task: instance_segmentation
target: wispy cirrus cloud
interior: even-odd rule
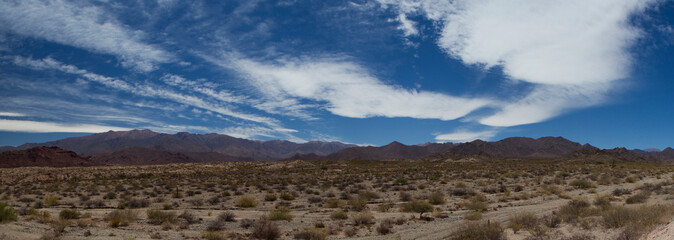
[[[26,116],[26,115],[22,113],[12,112],[0,112],[0,116],[3,117],[21,117]]]
[[[0,131],[19,132],[45,133],[50,132],[65,132],[88,133],[95,133],[109,131],[125,131],[132,130],[128,128],[89,124],[67,124],[51,122],[30,121],[24,120],[18,120],[0,119]]]
[[[363,67],[355,63],[343,59],[327,58],[285,59],[270,63],[243,58],[232,59],[231,64],[223,65],[236,71],[271,101],[275,101],[291,99],[306,99],[321,102],[325,109],[334,114],[341,116],[355,118],[382,117],[409,117],[413,118],[451,120],[464,116],[475,110],[492,104],[491,100],[480,98],[458,97],[436,92],[411,90],[400,87],[385,84]]]
[[[30,0],[22,0],[18,1],[0,1],[0,31],[10,32],[24,36],[37,38],[79,48],[98,53],[115,55],[125,67],[147,72],[156,69],[158,64],[174,61],[175,56],[155,45],[145,43],[145,33],[139,30],[133,30],[122,24],[99,7],[82,2],[75,3],[60,0],[52,1]]]
[[[505,102],[492,114],[477,120],[483,124],[493,126],[512,126],[540,122],[552,118],[572,109],[587,107],[603,103],[609,99],[606,95],[620,85],[620,81],[628,77],[631,63],[629,49],[640,36],[640,30],[630,24],[630,17],[641,13],[656,1],[621,0],[591,1],[451,1],[379,0],[382,5],[394,7],[402,14],[420,14],[441,24],[437,45],[449,55],[469,65],[481,66],[487,69],[498,65],[508,77],[505,81],[523,81],[534,85],[533,90],[527,94]],[[401,20],[401,26],[407,25]]]
[[[145,84],[131,84],[123,80],[111,77],[104,76],[86,71],[87,70],[80,69],[73,65],[65,64],[51,58],[39,59],[34,59],[16,56],[14,58],[14,64],[39,70],[56,70],[71,74],[76,74],[92,82],[98,83],[110,88],[135,94],[140,96],[147,97],[159,98],[176,102],[215,112],[221,114],[249,121],[266,124],[272,126],[281,128],[277,120],[267,117],[259,116],[252,114],[243,113],[232,110],[221,101],[211,102],[196,96],[180,93],[167,89],[156,86],[152,86]]]

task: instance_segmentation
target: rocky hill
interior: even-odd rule
[[[0,168],[26,167],[82,167],[99,165],[88,159],[80,156],[74,152],[61,149],[57,147],[35,147],[30,149],[22,150],[8,151],[0,153]]]

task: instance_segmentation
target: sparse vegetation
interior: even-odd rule
[[[238,198],[236,202],[236,206],[238,207],[247,208],[251,208],[256,207],[258,203],[257,202],[254,197],[250,196],[243,196],[239,198]]]
[[[10,221],[15,221],[17,220],[17,216],[13,208],[6,203],[2,202],[0,202],[0,223],[2,223]]]
[[[146,211],[149,223],[156,225],[167,224],[173,224],[177,221],[177,216],[175,212],[159,210],[160,209],[152,209]]]
[[[506,238],[502,227],[497,223],[493,223],[488,221],[475,224],[467,224],[462,227],[457,231],[451,235],[446,238],[454,240],[506,240]]]
[[[51,227],[44,238],[61,238],[100,237],[103,232],[116,234],[108,237],[142,236],[147,238],[198,237],[206,239],[276,239],[280,238],[323,239],[333,234],[345,239],[350,237],[407,239],[432,221],[445,221],[451,226],[462,226],[447,239],[504,239],[503,227],[511,228],[518,238],[529,240],[578,240],[597,235],[597,239],[636,239],[670,218],[673,211],[666,203],[674,193],[673,166],[656,163],[618,163],[608,171],[606,165],[590,162],[565,162],[559,164],[541,160],[487,162],[479,159],[474,161],[427,162],[423,161],[356,161],[328,162],[296,161],[291,169],[288,162],[237,162],[159,166],[111,167],[70,169],[21,169],[22,175],[9,171],[3,183],[22,176],[70,176],[78,180],[8,182],[0,188],[0,198],[5,204],[0,214],[3,219],[0,231],[18,229],[12,220],[5,220],[5,211],[13,206],[14,219]],[[537,207],[539,203],[560,205],[551,208],[549,204],[542,211]],[[628,177],[635,177],[636,183],[626,183]],[[152,230],[138,234],[140,228]],[[253,220],[260,216],[265,219]]]

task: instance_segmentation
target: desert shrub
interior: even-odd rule
[[[308,240],[323,240],[327,238],[327,233],[324,231],[319,230],[315,229],[310,229],[302,231],[301,231],[293,235],[295,239]]]
[[[220,231],[207,231],[202,233],[202,238],[208,240],[224,240],[229,239],[226,235],[226,234]]]
[[[56,234],[59,236],[64,233],[66,228],[70,226],[71,224],[70,220],[64,219],[59,219],[57,220],[52,222],[51,225],[51,226]]]
[[[538,227],[538,220],[536,216],[532,213],[530,212],[523,212],[525,213],[521,213],[511,216],[508,221],[508,227],[510,228],[516,233],[521,229],[534,229],[537,225]]]
[[[314,196],[310,197],[308,199],[309,204],[310,203],[320,203],[324,200],[320,197]]]
[[[265,201],[276,201],[277,199],[277,198],[276,194],[266,194],[264,198]]]
[[[107,214],[105,218],[109,223],[111,227],[115,228],[121,226],[128,226],[129,224],[137,219],[137,214],[135,211],[128,209],[124,210],[114,210],[108,214]]]
[[[412,200],[412,195],[406,192],[401,191],[399,194],[399,198],[401,201],[405,201],[406,202]]]
[[[638,179],[634,177],[630,176],[628,177],[626,177],[625,180],[627,183],[634,183],[638,181]]]
[[[282,206],[278,208],[270,211],[269,214],[268,219],[274,221],[278,221],[282,220],[291,221],[293,218],[292,214],[291,214],[289,209],[286,207]]]
[[[591,204],[585,199],[581,198],[577,198],[570,201],[565,205],[560,208],[559,213],[563,220],[568,222],[573,221],[586,214],[587,211]]]
[[[354,226],[369,226],[375,223],[374,218],[374,217],[371,213],[366,211],[366,212],[355,213],[352,217],[353,222]]]
[[[425,201],[421,200],[413,200],[413,201],[406,203],[402,204],[401,207],[401,211],[406,212],[411,212],[420,213],[420,218],[422,217],[423,213],[433,211],[433,206],[429,203]]]
[[[29,212],[29,219],[34,220],[35,220],[40,223],[47,223],[51,222],[51,215],[49,212],[45,211],[38,211],[34,209],[30,209]]]
[[[103,197],[103,199],[115,199],[117,196],[118,195],[114,192],[110,192],[106,193]]]
[[[506,240],[503,228],[497,223],[491,223],[489,221],[476,224],[466,224],[461,228],[455,232],[451,235],[447,237],[447,239],[456,240]]]
[[[206,230],[209,231],[213,232],[217,231],[221,231],[225,229],[225,225],[224,221],[221,221],[217,219],[216,220],[210,221],[206,227]]]
[[[219,221],[230,222],[235,222],[235,214],[229,211],[226,211],[219,214],[216,219]]]
[[[288,201],[294,200],[295,198],[296,197],[292,194],[287,192],[285,192],[280,195],[281,200],[282,199]]]
[[[457,196],[465,196],[469,194],[469,191],[467,189],[463,188],[456,188],[451,191],[451,193],[452,195]]]
[[[44,199],[44,205],[47,206],[52,206],[56,205],[58,201],[58,197],[56,196],[50,196],[52,197],[48,197]]]
[[[79,211],[72,209],[64,209],[66,210],[62,210],[59,214],[59,217],[62,219],[79,219],[80,215],[81,215]]]
[[[561,222],[561,220],[558,216],[554,214],[549,214],[551,215],[547,215],[540,218],[541,222],[547,227],[550,228],[554,228],[558,227]]]
[[[2,202],[0,202],[0,223],[8,222],[11,221],[15,221],[17,220],[17,216],[13,208],[6,203]]]
[[[178,218],[183,219],[189,224],[194,224],[199,222],[199,220],[195,215],[190,212],[186,210],[184,210],[179,216],[178,214]]]
[[[643,191],[640,191],[636,194],[627,198],[626,201],[627,204],[631,204],[642,203],[646,202],[650,196],[650,192],[642,190]]]
[[[84,204],[86,207],[87,208],[104,208],[106,206],[104,202],[101,200],[89,200],[84,203]]]
[[[403,185],[407,184],[409,180],[405,178],[398,178],[394,180],[394,184],[397,185]]]
[[[616,189],[612,192],[614,196],[620,196],[624,195],[631,194],[631,190],[623,188],[618,188]]]
[[[277,225],[273,223],[273,222],[263,218],[262,218],[258,220],[253,224],[252,237],[259,239],[272,240],[278,239],[279,238],[281,234],[279,229]]]
[[[123,202],[124,205],[129,208],[144,208],[149,206],[150,205],[150,201],[146,199],[130,199],[128,200]]]
[[[577,233],[573,235],[562,239],[563,240],[593,240],[596,238],[592,235],[590,235],[586,233]]]
[[[242,196],[237,199],[236,204],[237,207],[248,208],[256,207],[257,206],[257,202],[254,197],[250,196]]]
[[[586,189],[594,187],[594,185],[590,182],[586,180],[576,179],[578,180],[573,180],[569,185],[579,189]]]
[[[483,219],[482,218],[482,213],[478,211],[473,211],[463,217],[465,218],[464,219],[471,221],[475,221]]]
[[[331,214],[331,218],[337,220],[343,220],[348,218],[348,217],[347,213],[342,210],[337,210]]]
[[[361,211],[367,208],[367,200],[362,198],[352,198],[350,199],[349,199],[348,203],[351,209],[355,211]]]
[[[359,230],[358,228],[357,228],[352,227],[348,228],[344,230],[344,234],[348,237],[352,237],[356,235],[357,234]]]
[[[385,235],[393,232],[393,220],[389,219],[385,219],[387,220],[382,221],[376,229],[377,232],[382,235]]]
[[[483,195],[477,195],[468,199],[468,200],[461,204],[466,208],[473,211],[483,211],[487,210],[488,206],[487,200],[485,196]]]
[[[444,194],[437,192],[436,193],[432,193],[428,198],[428,202],[432,204],[433,205],[440,205],[445,204],[445,198]]]
[[[596,196],[593,203],[594,205],[603,209],[607,209],[607,208],[611,207],[610,196],[608,195],[599,195],[601,196]]]
[[[367,201],[369,201],[374,199],[378,199],[381,197],[376,192],[370,191],[360,191],[358,195],[359,195],[359,198],[364,199]]]
[[[151,209],[146,211],[147,214],[149,223],[156,225],[164,224],[165,223],[169,224],[173,224],[177,221],[177,217],[176,213],[172,212],[163,211],[158,209]]]
[[[239,224],[240,227],[246,229],[250,228],[252,225],[253,227],[253,225],[255,221],[251,219],[242,219]]]
[[[636,225],[644,227],[650,227],[662,223],[666,223],[669,218],[672,214],[672,207],[663,205],[653,205],[651,206],[642,206],[634,208],[619,206],[604,212],[602,215],[604,226],[608,228],[618,228],[630,225]]]

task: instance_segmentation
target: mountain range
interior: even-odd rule
[[[536,139],[524,137],[514,137],[492,142],[479,140],[463,143],[429,143],[417,145],[406,145],[396,141],[381,147],[367,146],[363,147],[345,143],[312,141],[300,144],[282,140],[262,141],[242,139],[220,134],[194,134],[182,132],[175,134],[158,133],[148,130],[132,130],[130,131],[106,132],[42,143],[29,143],[16,147],[7,146],[1,147],[0,167],[31,166],[143,165],[177,163],[225,161],[264,161],[290,159],[313,160],[372,160],[395,159],[459,159],[471,157],[498,159],[580,159],[601,161],[611,159],[623,161],[661,161],[674,160],[674,149],[668,148],[662,151],[648,150],[628,150],[624,148],[606,149],[599,149],[588,144],[583,145],[560,137],[544,137]],[[23,163],[11,163],[13,158]]]

